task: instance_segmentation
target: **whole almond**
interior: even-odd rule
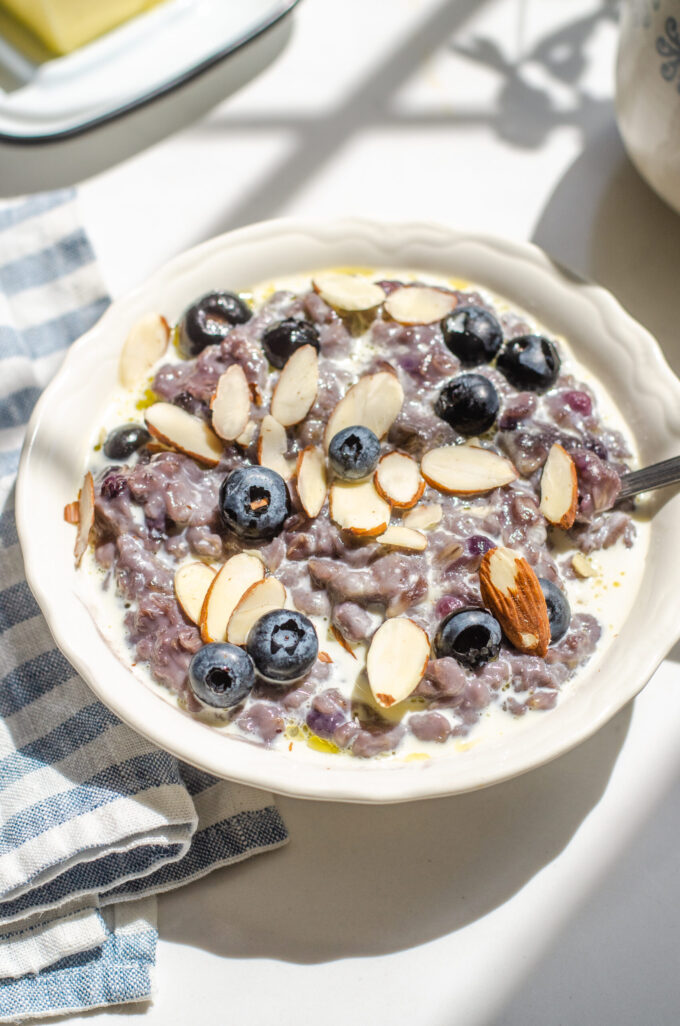
[[[479,571],[480,585],[483,601],[498,620],[506,636],[513,646],[522,652],[545,657],[550,641],[550,629],[545,598],[536,574],[524,558],[510,548],[498,547],[486,553],[482,559]]]

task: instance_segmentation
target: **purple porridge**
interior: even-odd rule
[[[245,313],[213,312],[182,343],[182,321],[172,336],[184,354],[156,362],[150,388],[157,403],[143,411],[149,430],[118,458],[94,457],[94,559],[125,608],[124,625],[132,662],[145,665],[155,681],[174,692],[182,707],[258,744],[286,746],[295,735],[322,739],[324,749],[364,758],[465,738],[490,708],[504,709],[509,718],[554,707],[563,686],[591,657],[603,633],[603,622],[591,611],[559,603],[595,552],[633,546],[637,531],[627,507],[613,509],[630,453],[623,435],[603,421],[594,389],[570,374],[560,344],[480,291],[419,287],[392,280],[379,282],[384,300],[366,309],[345,310],[322,288],[280,289]],[[201,652],[229,644],[236,611],[249,626],[247,593],[274,577],[286,607],[314,624],[319,654],[302,674],[277,679],[255,661],[255,680],[220,709],[206,700],[194,681]],[[241,468],[268,467],[285,482],[286,495],[275,530],[243,535],[225,512],[226,480]],[[216,630],[208,622],[202,591],[194,613],[178,598],[177,571],[188,564],[206,564],[206,589],[232,558],[245,552],[262,568],[229,607],[230,620]],[[369,652],[390,619],[409,624],[426,657],[386,696],[371,677]],[[483,584],[494,553],[510,553],[530,576],[531,614],[541,620],[514,633]],[[557,454],[574,477],[573,502],[562,527],[546,516],[546,465]],[[488,484],[451,486],[447,469],[427,472],[439,452],[446,463],[454,446],[477,474],[480,449],[491,468]],[[305,403],[295,392],[284,394],[283,371],[295,354],[303,392],[315,374],[308,412],[284,427],[271,413]],[[181,410],[178,430],[206,431],[218,443],[215,455],[189,454],[191,447],[172,436],[175,415]],[[371,405],[338,406],[362,380],[388,389]],[[381,464],[361,475],[367,440],[353,429],[363,426],[379,441]],[[390,478],[380,476],[383,458],[396,451],[407,457]],[[353,446],[335,461],[332,440],[346,429]],[[253,511],[274,500],[250,489]],[[418,485],[411,496],[397,495],[410,474]],[[426,323],[407,323],[422,311],[426,322],[441,306],[445,313]],[[238,421],[242,402],[247,403],[247,423]],[[251,653],[247,630],[238,645]],[[162,412],[172,427],[160,429]]]

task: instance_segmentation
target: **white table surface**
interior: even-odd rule
[[[680,220],[642,182],[625,157],[615,126],[612,98],[616,29],[614,10],[593,0],[341,0],[303,0],[293,17],[254,49],[166,99],[82,138],[33,150],[0,146],[0,189],[7,194],[81,181],[82,212],[112,294],[122,294],[176,252],[221,231],[270,216],[359,213],[392,219],[426,218],[538,242],[555,258],[607,287],[659,338],[673,367],[680,369],[677,296]],[[214,874],[159,901],[158,995],[153,1005],[76,1017],[69,1022],[124,1023],[132,1013],[149,1026],[388,1023],[392,1026],[676,1026],[680,1008],[680,873],[680,651],[678,646],[637,700],[589,742],[543,769],[477,794],[391,807],[355,807],[279,799],[292,838],[286,848]]]

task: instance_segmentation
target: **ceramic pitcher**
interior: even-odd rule
[[[618,124],[629,156],[648,183],[676,210],[680,213],[680,0],[623,0],[616,74],[616,104]]]

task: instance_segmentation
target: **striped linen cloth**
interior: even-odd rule
[[[215,868],[284,844],[288,835],[269,794],[217,780],[159,750],[122,723],[96,699],[55,646],[25,580],[13,510],[13,485],[26,423],[39,394],[57,370],[67,346],[96,321],[108,303],[89,242],[78,223],[72,190],[0,205],[0,687],[0,1022],[148,999],[152,993],[156,945],[155,894],[199,877]]]

